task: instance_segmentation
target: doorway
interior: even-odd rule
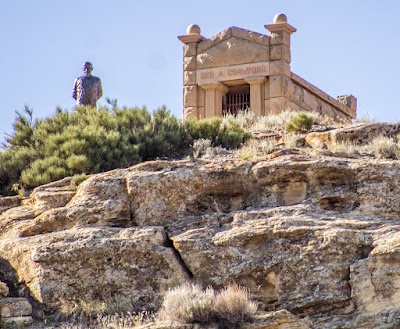
[[[229,87],[228,93],[223,97],[222,102],[222,112],[223,116],[230,114],[235,116],[241,111],[250,110],[250,87],[249,83],[244,85],[234,86]]]

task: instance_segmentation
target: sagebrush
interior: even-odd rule
[[[229,328],[235,328],[246,322],[251,321],[257,310],[257,304],[250,300],[249,292],[245,288],[232,284],[217,293],[212,287],[203,290],[200,286],[192,284],[186,284],[170,290],[169,290],[165,296],[159,316],[159,321],[166,321],[184,323],[218,323]]]

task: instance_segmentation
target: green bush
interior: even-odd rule
[[[309,114],[303,112],[299,112],[290,119],[287,123],[285,127],[286,132],[290,133],[295,132],[307,131],[311,129],[314,123],[315,119],[315,117]]]
[[[237,148],[251,136],[238,124],[232,121],[223,122],[222,118],[214,118],[203,120],[190,120],[182,125],[164,106],[151,114],[146,108],[103,108],[97,109],[85,106],[78,106],[72,112],[58,108],[53,116],[39,120],[33,120],[32,109],[26,108],[24,113],[18,113],[13,126],[13,133],[6,138],[4,149],[0,154],[0,194],[12,194],[13,185],[28,190],[40,185],[69,176],[102,172],[117,168],[124,168],[139,162],[161,157],[172,157],[184,154],[192,146],[194,141],[202,138],[211,140],[212,146],[220,146],[231,149]]]
[[[20,179],[24,186],[37,186],[53,181],[61,179],[67,176],[68,172],[65,168],[65,160],[61,159],[56,156],[51,156],[43,159],[39,159],[34,161],[30,166],[30,167],[22,171]]]
[[[184,131],[183,127],[177,119],[171,115],[167,109],[164,107],[154,112],[153,118],[146,123],[143,130],[139,133],[140,153],[142,160],[147,160],[164,156],[172,156],[181,151],[180,145],[181,146],[188,148],[190,144],[184,145],[183,141]]]
[[[229,120],[224,123],[221,128],[219,132],[218,137],[220,145],[227,149],[236,149],[240,147],[244,143],[251,138],[251,134],[243,129],[240,124],[233,120]]]
[[[203,139],[207,139],[211,140],[211,146],[215,147],[217,146],[221,146],[227,149],[237,149],[251,137],[251,134],[245,131],[240,125],[240,124],[233,120],[224,120],[219,117],[213,117],[213,118],[197,120],[195,119],[190,119],[184,124],[188,142],[192,145],[195,140]]]
[[[71,182],[71,186],[78,186],[89,177],[85,174],[78,174],[73,176]]]
[[[219,140],[218,136],[220,131],[220,129],[222,122],[222,118],[218,117],[212,117],[214,118],[202,119],[198,120],[191,118],[185,122],[184,126],[186,131],[189,144],[193,144],[193,140],[203,139],[207,139],[211,140],[212,145],[215,146],[219,145]]]

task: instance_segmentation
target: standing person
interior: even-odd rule
[[[98,99],[102,96],[103,92],[100,78],[91,75],[93,68],[92,64],[89,62],[85,62],[83,65],[83,76],[77,78],[74,82],[72,97],[77,101],[77,105],[89,105],[96,108],[96,103]]]

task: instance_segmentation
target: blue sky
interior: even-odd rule
[[[0,0],[0,67],[1,71],[0,86],[1,103],[0,112],[0,142],[6,133],[11,133],[16,110],[22,110],[25,104],[33,108],[35,117],[42,118],[54,114],[56,107],[72,109],[75,104],[71,94],[74,79],[82,74],[82,63],[90,60],[94,67],[93,75],[102,78],[104,94],[98,105],[106,104],[105,97],[116,98],[119,105],[136,106],[146,105],[151,110],[165,104],[178,118],[182,113],[182,45],[176,36],[184,34],[188,25],[194,23],[201,27],[203,36],[209,37],[231,26],[236,26],[267,34],[263,24],[270,24],[275,14],[281,12],[287,15],[289,23],[299,30],[292,35],[292,71],[299,75],[334,97],[350,93],[358,98],[358,117],[367,117],[382,121],[400,121],[399,101],[400,51],[399,32],[400,0],[373,0],[250,0],[246,1],[208,0],[196,1],[72,0],[65,1],[43,0]]]

